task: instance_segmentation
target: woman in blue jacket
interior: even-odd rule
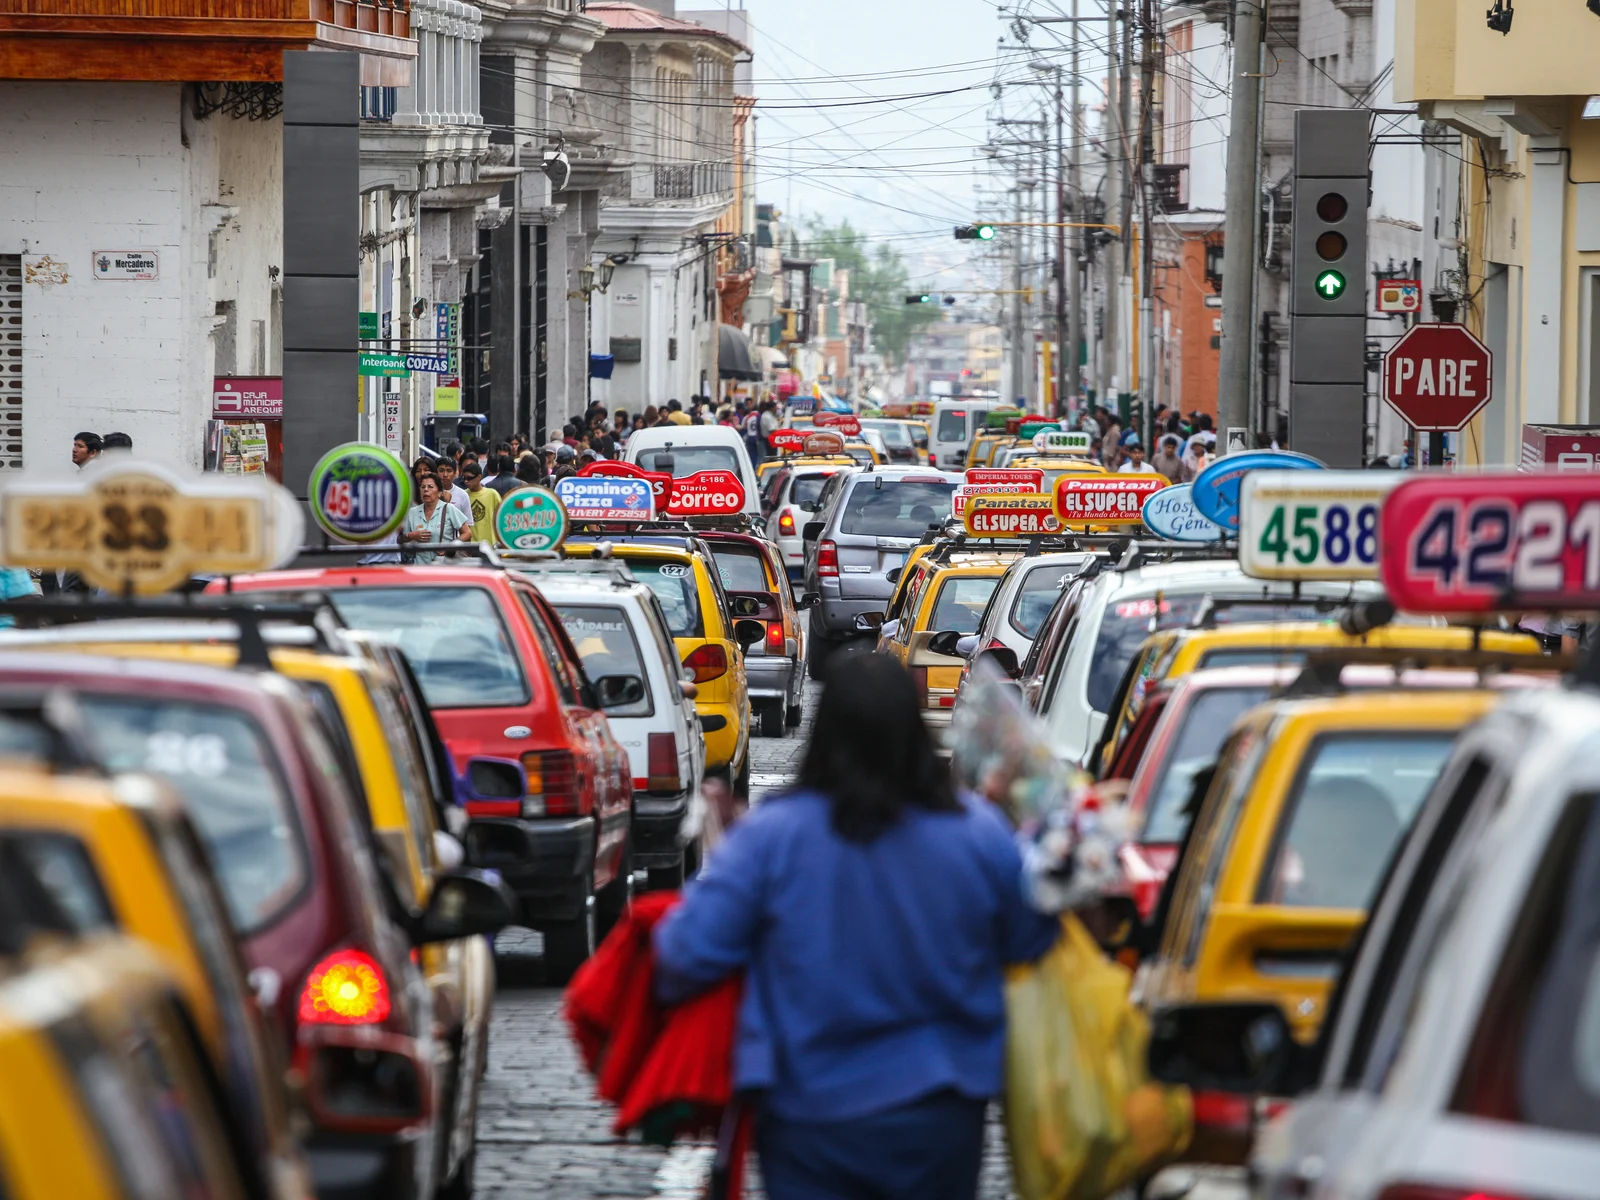
[[[980,798],[955,794],[921,719],[914,684],[896,661],[876,654],[834,658],[796,789],[763,805],[738,823],[655,935],[659,998],[671,1004],[739,970],[747,974],[734,1063],[736,1088],[760,1096],[756,1141],[763,1179],[772,1200],[972,1200],[978,1186],[986,1102],[1002,1089],[1005,1020],[1002,968],[1039,958],[1057,939],[1060,922],[1030,910],[1023,898],[1020,857],[1003,816]]]

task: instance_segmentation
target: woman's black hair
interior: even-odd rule
[[[442,501],[444,492],[442,482],[438,475],[432,469],[419,473],[414,477],[417,490],[416,500],[419,505],[422,501],[420,489],[423,482],[432,480],[439,491]]]
[[[832,803],[832,827],[843,839],[868,843],[892,827],[909,806],[939,812],[961,812],[946,769],[936,757],[933,741],[921,716],[918,696],[909,674],[895,659],[875,654],[834,654],[797,782],[799,788],[827,795]]]

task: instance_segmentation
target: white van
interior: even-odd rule
[[[988,413],[1004,406],[999,400],[963,397],[937,400],[932,418],[929,449],[933,457],[933,465],[943,469],[958,471],[964,469],[967,451],[974,437],[984,425]]]
[[[681,478],[703,470],[721,469],[735,471],[743,483],[745,498],[743,511],[760,517],[760,504],[756,477],[742,435],[732,428],[713,425],[668,425],[639,430],[631,435],[626,446],[625,460],[646,470],[663,472]]]

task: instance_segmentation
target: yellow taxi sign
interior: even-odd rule
[[[1062,526],[1055,513],[1053,497],[1043,493],[1027,493],[1013,494],[985,493],[968,497],[962,514],[963,526],[969,536],[985,538],[1021,538],[1060,533]]]
[[[97,461],[72,477],[17,479],[0,483],[0,561],[12,566],[75,572],[90,586],[122,593],[153,594],[170,590],[194,575],[270,570],[293,559],[304,527],[298,503],[286,489],[266,478],[184,476],[165,466],[119,456]]]

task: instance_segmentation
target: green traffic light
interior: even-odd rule
[[[1329,300],[1335,299],[1342,295],[1346,286],[1346,281],[1344,276],[1336,270],[1328,269],[1319,273],[1315,279],[1314,286],[1320,297]]]
[[[979,224],[974,231],[978,240],[992,241],[997,233],[993,225]]]

